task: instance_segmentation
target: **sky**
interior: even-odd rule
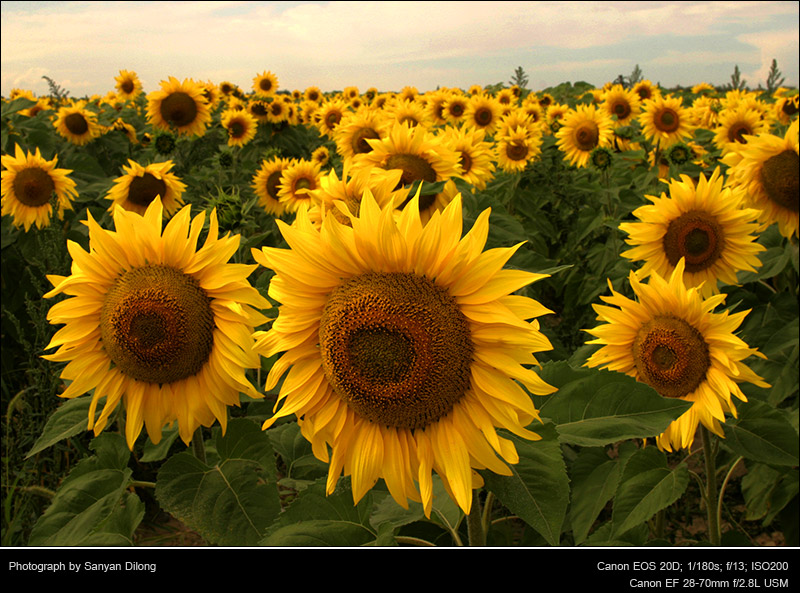
[[[598,87],[640,67],[644,79],[667,87],[730,83],[736,65],[750,88],[765,84],[773,58],[789,86],[798,87],[799,9],[798,1],[499,2],[239,2],[235,1],[139,2],[60,1],[56,2],[4,1],[0,3],[1,89],[4,98],[16,87],[48,95],[47,75],[75,98],[114,90],[120,70],[135,71],[149,93],[170,77],[231,82],[250,92],[255,77],[269,70],[277,77],[280,90],[303,90],[313,85],[330,92],[352,85],[360,90],[399,91],[408,85],[423,93],[441,87],[468,89],[471,85],[509,84],[516,68],[522,66],[529,80],[527,88],[537,91],[566,82],[584,81]]]

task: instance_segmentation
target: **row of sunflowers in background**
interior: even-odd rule
[[[368,89],[282,91],[271,71],[254,76],[252,89],[170,77],[146,95],[136,73],[122,70],[109,94],[74,101],[53,82],[48,98],[17,89],[2,104],[2,193],[4,472],[4,545],[153,545],[195,535],[202,543],[225,545],[525,545],[764,544],[769,532],[796,546],[798,478],[798,96],[796,90],[663,89],[648,81],[609,83],[600,90],[579,82],[532,93],[519,85],[391,92]]]

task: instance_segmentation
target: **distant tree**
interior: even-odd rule
[[[636,64],[631,74],[628,78],[628,82],[630,87],[632,87],[643,80],[643,74],[638,64]]]
[[[48,84],[50,92],[50,95],[55,101],[58,104],[65,102],[69,94],[69,91],[61,88],[54,80],[47,76],[42,76],[42,78],[46,80]]]
[[[737,64],[735,67],[734,72],[731,76],[731,83],[728,88],[731,90],[744,90],[746,87],[746,80],[742,79],[740,71]]]
[[[509,82],[511,86],[517,85],[522,89],[526,89],[529,79],[523,68],[520,66],[515,69],[513,76]]]
[[[784,83],[785,79],[782,75],[782,72],[778,68],[776,59],[773,58],[766,83],[766,91],[771,94]]]

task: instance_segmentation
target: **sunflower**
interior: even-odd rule
[[[468,98],[456,93],[457,94],[451,94],[446,100],[443,107],[443,113],[447,122],[453,125],[459,125],[464,122],[469,101]]]
[[[692,134],[695,128],[691,123],[690,112],[682,106],[682,98],[671,96],[659,96],[644,102],[643,107],[638,119],[642,127],[642,131],[647,139],[660,148],[666,148],[674,143],[688,139]]]
[[[163,214],[160,199],[152,201],[144,216],[119,208],[114,209],[115,232],[105,230],[88,214],[90,251],[84,251],[76,242],[67,242],[73,261],[71,276],[48,276],[54,287],[44,298],[64,294],[71,297],[52,306],[47,316],[51,324],[66,324],[56,332],[46,349],[59,347],[55,353],[43,357],[54,362],[68,362],[60,377],[71,382],[60,397],[72,398],[93,390],[88,428],[99,434],[122,399],[126,408],[125,435],[131,449],[144,425],[152,442],[159,443],[162,428],[176,420],[181,438],[188,444],[196,428],[219,421],[224,431],[227,420],[226,406],[239,404],[239,392],[255,398],[261,397],[245,376],[245,369],[259,366],[251,336],[252,330],[267,320],[256,309],[271,306],[246,280],[256,266],[227,263],[239,246],[239,236],[218,237],[217,213],[212,211],[207,237],[201,249],[195,248],[205,220],[205,212],[190,220],[190,206],[184,208],[162,229]],[[105,400],[100,416],[95,420],[97,405]]]
[[[654,204],[641,207],[633,212],[640,222],[622,223],[618,228],[629,235],[625,242],[634,247],[620,255],[634,261],[645,261],[637,275],[642,278],[656,272],[663,278],[669,276],[680,261],[684,261],[684,285],[696,289],[705,299],[719,292],[718,281],[731,285],[737,283],[737,270],[753,271],[762,264],[757,255],[766,248],[756,242],[759,225],[755,221],[759,213],[755,210],[741,207],[745,196],[743,189],[723,188],[723,177],[718,166],[708,180],[702,173],[697,184],[688,176],[682,175],[680,180],[672,179],[669,183],[669,197],[663,192],[661,197],[645,196]]]
[[[116,206],[120,206],[124,209],[144,215],[152,202],[158,197],[168,218],[183,205],[182,196],[186,186],[177,176],[170,172],[173,165],[171,161],[150,164],[144,167],[129,158],[129,166],[123,166],[124,175],[115,179],[114,185],[105,197],[113,202],[107,210],[113,212]]]
[[[336,143],[337,151],[345,161],[359,154],[372,152],[373,148],[367,141],[380,139],[383,135],[382,131],[386,124],[386,116],[382,111],[371,109],[361,109],[354,113],[346,113],[333,133],[333,138]]]
[[[439,138],[421,126],[411,127],[406,124],[395,124],[384,138],[366,141],[374,148],[371,152],[357,155],[353,160],[353,168],[366,167],[379,167],[387,170],[394,169],[402,169],[401,185],[409,186],[418,181],[436,182],[448,180],[452,177],[460,175],[459,154]],[[423,195],[419,202],[425,221],[433,211],[441,209],[446,205],[445,196],[442,192],[437,194]],[[397,206],[402,208],[406,205],[405,201]]]
[[[747,138],[747,143],[722,158],[722,162],[730,166],[728,173],[728,183],[734,186],[743,186],[747,192],[749,205],[761,211],[759,220],[767,224],[778,223],[781,235],[788,238],[798,236],[800,204],[800,162],[798,146],[798,120],[795,120],[788,128],[783,138],[770,134],[763,134]]]
[[[483,94],[473,95],[468,101],[466,112],[464,115],[464,125],[470,127],[483,130],[488,134],[492,134],[497,128],[503,113],[502,105],[498,102],[496,98]]]
[[[774,106],[774,116],[777,121],[784,125],[790,125],[791,123],[796,117],[800,108],[800,96],[795,95],[790,97],[777,97]]]
[[[600,298],[610,305],[593,305],[599,320],[606,323],[586,331],[597,338],[588,343],[604,345],[585,363],[591,367],[603,367],[628,374],[649,385],[664,397],[680,399],[694,403],[691,408],[671,424],[656,440],[658,447],[669,451],[691,447],[699,422],[712,432],[724,438],[720,422],[725,422],[725,412],[736,413],[731,396],[747,401],[737,383],[748,381],[762,387],[770,387],[741,361],[758,352],[733,334],[749,311],[732,314],[726,311],[713,313],[713,309],[725,300],[725,295],[717,295],[704,300],[697,289],[684,287],[684,261],[680,260],[667,281],[654,271],[647,284],[641,283],[633,271],[628,278],[638,301],[631,300],[611,289],[612,296]]]
[[[609,146],[613,138],[613,122],[607,114],[594,105],[578,105],[575,109],[571,110],[563,117],[560,128],[556,133],[558,147],[564,154],[564,160],[568,160],[570,164],[580,168],[587,165],[591,153],[597,146]]]
[[[635,84],[632,89],[639,97],[642,102],[658,97],[661,93],[659,87],[648,80],[644,80]]]
[[[304,96],[305,100],[313,102],[320,102],[323,98],[323,93],[317,86],[312,86],[305,89]]]
[[[334,131],[346,113],[350,112],[345,102],[341,100],[333,99],[322,104],[315,115],[318,119],[318,129],[322,135],[326,135],[332,138]]]
[[[99,136],[103,133],[103,126],[99,125],[96,120],[96,115],[92,112],[84,109],[85,102],[81,101],[71,106],[67,106],[60,108],[53,123],[56,130],[60,135],[68,140],[73,144],[80,146],[87,144]]]
[[[120,71],[119,75],[115,77],[116,85],[116,93],[120,100],[127,101],[135,99],[142,91],[142,84],[135,71],[121,70]]]
[[[147,96],[148,102],[147,116],[150,122],[155,128],[166,131],[174,131],[180,135],[195,136],[202,136],[205,132],[206,127],[211,121],[209,106],[205,98],[205,87],[187,79],[182,82],[170,76],[168,81],[162,81],[160,90],[152,92]]]
[[[519,246],[482,251],[488,230],[489,211],[484,211],[463,239],[461,201],[457,198],[423,227],[416,202],[397,215],[389,204],[381,210],[368,192],[348,227],[328,215],[318,232],[302,209],[294,226],[279,224],[290,249],[263,248],[252,252],[256,261],[276,272],[268,292],[281,304],[278,317],[269,332],[256,332],[256,348],[264,357],[282,353],[267,378],[267,389],[272,389],[287,370],[274,416],[263,424],[266,429],[278,418],[295,415],[317,458],[330,463],[327,490],[332,493],[341,474],[350,475],[355,503],[382,477],[396,502],[407,509],[409,499],[422,502],[425,514],[431,516],[433,470],[441,477],[450,495],[465,512],[469,512],[473,489],[482,483],[474,468],[510,475],[508,465],[519,461],[513,444],[496,433],[497,426],[534,441],[540,437],[526,428],[539,414],[518,381],[534,394],[547,394],[556,391],[524,364],[537,364],[533,353],[551,349],[550,343],[539,331],[537,321],[524,321],[550,312],[534,300],[510,293],[546,276],[502,268]]]
[[[426,120],[433,126],[442,126],[447,124],[445,112],[445,104],[451,93],[442,89],[426,94],[427,100],[425,107]]]
[[[387,118],[390,122],[395,122],[412,126],[420,125],[429,128],[433,125],[431,120],[429,120],[425,107],[419,102],[411,100],[412,101],[396,101],[389,109],[385,110]]]
[[[223,128],[228,132],[228,146],[243,146],[249,142],[254,138],[258,128],[258,122],[254,116],[247,111],[229,110],[223,112],[220,120]]]
[[[34,225],[40,229],[49,225],[53,210],[52,198],[54,194],[59,219],[63,218],[64,211],[72,208],[71,201],[77,197],[76,183],[67,176],[72,170],[56,168],[57,156],[50,161],[43,159],[37,146],[35,154],[24,152],[19,145],[15,145],[15,156],[5,155],[1,157],[3,169],[0,186],[2,190],[2,215],[12,215],[14,227],[23,227],[26,232]]]
[[[736,148],[736,144],[746,144],[746,136],[752,136],[769,131],[769,123],[761,118],[761,114],[757,109],[748,108],[744,103],[736,107],[722,110],[718,115],[718,122],[713,141],[717,148],[721,149],[723,156]]]
[[[541,152],[542,134],[532,132],[529,128],[519,126],[496,138],[495,154],[498,166],[504,171],[510,173],[523,171]]]
[[[494,177],[495,165],[493,161],[493,144],[485,140],[485,132],[481,130],[476,130],[465,128],[457,128],[447,125],[439,135],[445,144],[459,154],[459,163],[462,170],[459,176],[480,190],[485,189],[487,183]]]
[[[253,88],[255,93],[260,96],[267,97],[274,95],[278,88],[278,81],[276,75],[269,71],[266,71],[261,74],[253,78]]]
[[[622,87],[622,85],[616,84],[604,93],[601,108],[605,110],[609,117],[614,118],[615,126],[626,126],[632,123],[638,115],[640,110],[640,100],[639,95],[632,91]]]
[[[270,124],[280,124],[288,120],[290,116],[290,114],[287,103],[278,97],[274,97],[273,100],[268,103],[267,108],[267,119]]]
[[[267,101],[257,100],[248,101],[247,110],[255,119],[259,123],[269,123],[269,104]]]
[[[275,158],[262,161],[261,167],[252,180],[252,186],[259,199],[259,203],[266,212],[275,216],[279,216],[283,214],[285,210],[285,205],[282,201],[281,203],[279,193],[282,174],[296,161],[284,158]]]
[[[299,160],[290,164],[282,174],[278,189],[278,198],[284,205],[286,212],[296,212],[302,203],[310,205],[311,197],[308,193],[318,188],[321,173],[319,163],[306,160]]]

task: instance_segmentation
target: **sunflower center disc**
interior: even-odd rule
[[[263,78],[259,83],[259,87],[260,87],[262,91],[269,92],[272,88],[272,82],[267,78]]]
[[[142,176],[137,176],[132,179],[128,192],[128,200],[136,205],[147,206],[159,195],[163,200],[166,195],[166,185],[164,181],[155,177],[150,173],[146,173]]]
[[[261,102],[254,102],[251,106],[251,113],[257,116],[263,117],[267,115],[267,110],[265,104]]]
[[[396,189],[402,186],[411,184],[415,181],[420,180],[431,182],[436,182],[436,172],[433,168],[427,161],[420,157],[412,154],[393,154],[388,157],[383,168],[388,170],[395,169],[399,169],[403,171],[400,181]]]
[[[337,111],[330,111],[325,117],[325,123],[328,128],[332,129],[337,126],[340,121],[342,117],[341,113]]]
[[[77,136],[80,136],[84,134],[88,131],[89,127],[88,123],[84,116],[78,113],[71,113],[65,117],[64,124],[71,133]]]
[[[663,108],[658,114],[654,121],[656,128],[660,131],[669,133],[674,132],[680,127],[680,120],[677,112],[670,108]]]
[[[574,135],[575,142],[578,148],[583,151],[590,151],[597,146],[599,137],[599,130],[596,124],[592,122],[583,122],[576,128]]]
[[[107,292],[101,313],[101,336],[103,345],[110,358],[123,373],[139,381],[163,384],[182,380],[198,373],[208,360],[213,346],[214,316],[210,306],[211,301],[195,279],[174,268],[166,266],[150,265],[129,270],[122,275]]]
[[[245,132],[245,126],[240,122],[236,121],[231,124],[229,131],[230,136],[235,139],[241,138]]]
[[[671,221],[663,240],[664,252],[671,265],[676,266],[681,257],[685,258],[686,272],[695,273],[711,267],[720,257],[724,247],[724,236],[720,225],[709,215],[700,211],[690,211]]]
[[[628,102],[620,101],[613,104],[613,113],[617,116],[618,120],[622,121],[626,119],[631,113],[631,108]]]
[[[799,180],[800,170],[800,159],[797,153],[791,150],[787,150],[770,158],[764,162],[760,174],[762,185],[769,199],[777,204],[794,212],[800,211],[800,184]]]
[[[134,83],[130,80],[126,80],[121,84],[121,89],[124,93],[129,94],[133,92],[134,88]]]
[[[24,205],[30,207],[39,207],[49,202],[55,188],[55,184],[49,174],[43,169],[36,167],[29,167],[17,172],[13,182],[13,187],[14,193],[19,201]]]
[[[474,119],[477,124],[482,127],[488,126],[492,122],[493,118],[493,114],[491,110],[487,108],[481,108],[475,111]]]
[[[743,123],[738,123],[732,126],[731,126],[728,132],[728,140],[731,142],[735,142],[745,144],[746,142],[744,135],[752,135],[753,131],[750,127]]]
[[[506,150],[506,154],[509,160],[516,161],[520,161],[524,160],[527,156],[528,152],[528,147],[524,143],[520,142],[515,142],[508,145]]]
[[[471,171],[472,167],[472,159],[468,153],[464,152],[460,152],[460,164],[465,175]]]
[[[683,320],[666,316],[652,318],[639,331],[633,345],[633,356],[637,370],[641,379],[665,397],[678,398],[685,396],[695,390],[702,382],[710,365],[708,347],[700,332]]]
[[[332,292],[325,307],[320,324],[319,339],[324,371],[335,392],[361,417],[390,427],[413,429],[422,428],[446,415],[470,387],[471,366],[473,350],[468,322],[453,298],[427,278],[411,274],[370,272],[353,278]]]
[[[267,194],[272,198],[279,201],[279,195],[278,195],[280,183],[283,172],[282,170],[277,170],[270,174],[266,182],[266,186]]]
[[[163,119],[177,127],[182,127],[191,124],[196,118],[198,111],[196,102],[192,97],[183,92],[173,92],[161,102],[160,110]]]
[[[450,114],[456,118],[460,118],[464,113],[464,106],[460,103],[455,103],[448,106],[448,110]]]
[[[361,128],[353,137],[351,143],[353,151],[356,154],[368,153],[372,151],[372,146],[366,141],[369,139],[379,139],[380,137],[378,133],[371,128]]]

